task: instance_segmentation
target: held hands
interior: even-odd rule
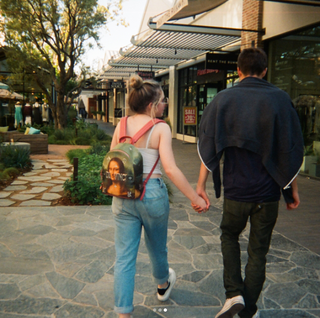
[[[196,191],[199,197],[198,198],[196,201],[191,203],[191,205],[194,210],[199,213],[203,213],[207,212],[210,206],[210,201],[204,188],[197,186],[197,190]],[[204,201],[205,205],[205,206],[202,205]]]
[[[205,191],[202,193],[198,193],[198,191],[197,190],[198,195],[199,195],[197,199],[193,202],[191,204],[192,208],[197,212],[200,213],[204,212],[202,213],[206,213],[210,206],[210,202],[209,199],[206,194]]]

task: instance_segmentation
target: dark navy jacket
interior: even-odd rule
[[[282,189],[290,188],[290,184],[300,169],[303,158],[303,139],[299,119],[288,94],[264,80],[254,77],[247,77],[234,87],[219,92],[213,100],[205,109],[201,119],[199,132],[198,151],[202,161],[208,169],[212,172],[216,196],[220,198],[221,190],[220,170],[219,162],[225,147],[236,147],[243,148],[258,154],[262,157],[262,162],[267,171]],[[285,195],[286,202],[291,202],[292,200]]]

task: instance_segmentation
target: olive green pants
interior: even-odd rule
[[[226,290],[226,297],[231,298],[235,296],[242,295],[245,301],[245,307],[238,315],[242,318],[251,318],[257,310],[256,303],[262,290],[265,279],[266,261],[266,256],[268,252],[271,240],[272,232],[277,219],[278,213],[279,202],[255,203],[248,203],[229,200],[225,198],[224,203],[223,216],[220,227],[222,232],[221,237],[221,245],[224,267],[224,286]],[[239,236],[246,226],[250,217],[250,230],[248,246],[247,250],[248,254],[248,260],[245,269],[245,279],[243,280],[241,273],[241,255],[239,241]]]

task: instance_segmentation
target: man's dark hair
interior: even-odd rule
[[[237,65],[242,73],[246,76],[251,75],[260,75],[267,67],[267,56],[266,54],[262,49],[258,48],[248,48],[243,50],[242,50],[238,57]]]

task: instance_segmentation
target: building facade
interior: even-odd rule
[[[132,45],[120,50],[120,57],[109,60],[109,64],[101,74],[101,80],[108,82],[119,81],[125,84],[131,75],[137,72],[148,72],[154,74],[154,79],[160,82],[169,101],[167,113],[173,129],[173,137],[190,142],[196,142],[199,122],[204,108],[219,91],[237,83],[236,58],[241,49],[248,47],[261,47],[267,52],[269,59],[267,80],[287,92],[292,99],[300,118],[306,145],[317,149],[320,136],[320,1],[286,0],[184,0],[176,1],[163,14],[164,8],[156,12],[158,1],[149,0],[142,20],[140,33],[131,39]],[[125,87],[124,96],[116,106],[123,109],[122,115],[128,114],[125,104],[125,95],[129,92]],[[110,107],[109,120],[116,124],[115,116]],[[111,94],[118,94],[117,88]]]

